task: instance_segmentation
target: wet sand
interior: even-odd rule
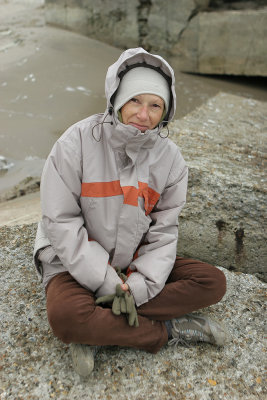
[[[8,164],[14,166],[0,176],[0,192],[16,184],[30,173],[39,175],[42,163],[42,159],[46,158],[52,146],[56,140],[66,128],[75,122],[93,113],[100,112],[105,109],[104,86],[104,78],[107,67],[121,54],[119,50],[76,34],[67,31],[45,26],[43,7],[21,2],[8,3],[1,1],[0,6],[0,41],[1,69],[0,87],[1,91],[0,112],[0,132],[1,144],[0,155],[4,157]]]
[[[45,25],[43,0],[28,1],[0,0],[0,55],[1,59],[0,70],[0,89],[1,93],[0,108],[0,137],[1,141],[0,160],[0,193],[13,186],[28,176],[39,176],[45,159],[54,143],[67,127],[79,120],[97,112],[103,112],[106,106],[104,91],[104,81],[107,67],[118,58],[121,50],[68,31]],[[205,102],[211,97],[222,91],[260,100],[267,101],[267,92],[263,86],[264,80],[233,78],[207,77],[180,73],[176,70],[176,85],[178,98],[176,118],[180,118]]]

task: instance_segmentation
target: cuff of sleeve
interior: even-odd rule
[[[99,287],[95,294],[97,298],[98,297],[105,296],[105,295],[114,294],[116,291],[116,286],[118,283],[122,285],[122,281],[119,277],[114,269],[114,268],[109,265],[108,264],[107,269],[107,270],[103,284]]]
[[[145,282],[145,279],[143,275],[137,272],[133,272],[129,277],[126,282],[128,285],[133,296],[135,300],[136,305],[139,306],[147,302],[148,300],[147,286]]]

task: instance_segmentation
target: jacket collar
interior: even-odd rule
[[[152,149],[158,139],[158,135],[160,128],[158,127],[152,130],[148,130],[144,133],[134,127],[130,125],[126,125],[122,123],[114,116],[114,123],[111,134],[109,138],[109,142],[111,146],[114,150],[120,150],[124,151],[131,160],[134,165],[141,148],[146,149]]]

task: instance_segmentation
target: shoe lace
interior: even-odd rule
[[[177,346],[181,344],[182,345],[189,348],[190,346],[190,344],[185,340],[181,338],[174,338],[170,340],[169,339],[168,345],[171,346]]]

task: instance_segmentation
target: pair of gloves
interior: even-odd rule
[[[129,325],[130,326],[139,327],[138,317],[133,296],[129,291],[125,291],[122,289],[120,284],[116,284],[116,292],[113,294],[100,297],[96,300],[96,304],[112,303],[112,312],[117,315],[125,314]],[[127,279],[127,276],[122,273],[118,270],[115,270],[124,283]]]

